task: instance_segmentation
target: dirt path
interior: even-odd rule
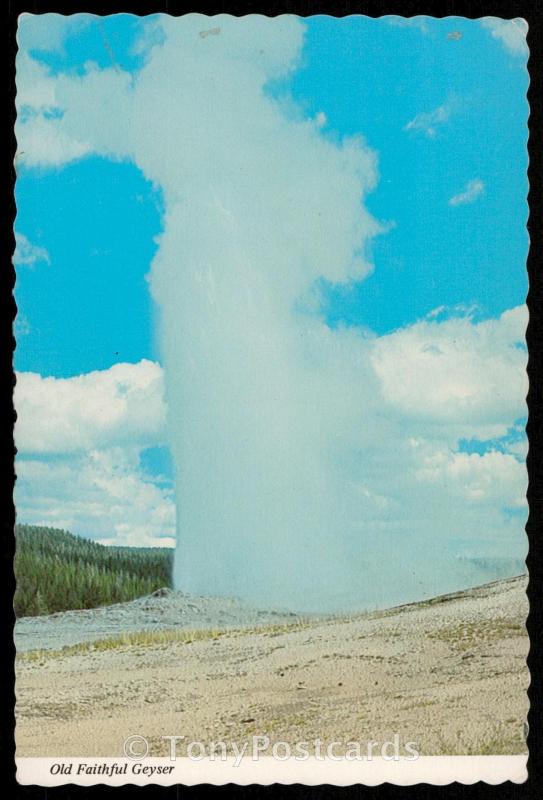
[[[523,753],[526,749],[521,730],[528,711],[529,674],[525,662],[529,646],[524,624],[527,613],[524,578],[500,582],[446,598],[345,620],[281,623],[266,630],[227,631],[188,643],[178,641],[94,650],[84,647],[71,653],[22,654],[17,665],[17,743],[19,756],[119,756],[125,738],[136,733],[149,739],[152,755],[167,755],[166,735],[185,736],[187,741],[244,743],[254,735],[267,735],[271,741],[386,741],[399,733],[402,743],[416,741],[420,754],[465,753]]]

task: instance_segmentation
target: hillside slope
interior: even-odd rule
[[[121,754],[123,740],[135,731],[147,737],[152,755],[168,755],[164,734],[183,734],[187,741],[245,743],[254,735],[267,735],[271,741],[295,742],[302,741],[345,742],[391,741],[396,732],[403,742],[416,742],[421,755],[526,753],[523,726],[527,714],[529,674],[526,664],[529,642],[524,625],[528,609],[525,577],[503,581],[431,601],[349,618],[287,622],[242,630],[201,631],[199,635],[165,635],[158,624],[144,635],[117,639],[106,646],[76,645],[62,652],[21,653],[17,666],[17,755],[114,756]],[[158,620],[157,605],[153,602],[147,612]],[[89,612],[74,612],[87,626]],[[198,597],[184,600],[198,606]],[[43,618],[46,627],[54,618]],[[100,610],[107,618],[110,609]]]
[[[170,585],[173,559],[173,550],[166,548],[145,548],[105,546],[62,530],[37,526],[17,525],[16,530],[16,543],[15,572],[17,584],[14,606],[17,617],[40,615],[72,609],[90,608],[129,600],[147,594],[161,587]]]

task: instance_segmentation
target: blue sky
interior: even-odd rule
[[[524,300],[527,289],[526,263],[526,128],[517,122],[527,117],[525,58],[511,53],[478,24],[461,18],[427,19],[427,31],[363,17],[340,18],[309,17],[301,67],[291,78],[271,87],[273,95],[290,94],[310,117],[326,108],[326,133],[332,137],[362,133],[379,158],[379,183],[367,198],[368,209],[389,228],[371,243],[370,257],[376,269],[370,278],[349,287],[326,284],[326,316],[329,324],[365,325],[380,335],[413,322],[440,306],[476,306],[478,318],[493,317]],[[161,230],[161,196],[133,165],[91,156],[58,169],[26,169],[21,157],[17,187],[17,229],[54,258],[54,267],[19,270],[16,297],[30,331],[18,341],[16,368],[61,377],[106,368],[117,361],[158,357],[153,334],[153,310],[144,278],[156,249],[153,239]],[[112,54],[121,69],[139,70],[143,59],[132,50],[142,22],[128,14],[94,19],[66,41],[61,52],[30,51],[54,72],[80,73],[87,61],[110,67]],[[452,206],[448,202],[475,179],[482,181],[485,189],[473,202]],[[446,120],[436,123],[431,136],[423,125],[406,130],[411,120],[444,107]],[[461,39],[446,38],[453,31],[463,34]]]
[[[522,59],[515,60],[473,21],[457,18],[429,21],[426,35],[416,28],[395,27],[372,19],[353,20],[343,27],[343,20],[316,18],[309,26],[306,54],[307,66],[294,76],[292,93],[313,111],[325,107],[330,127],[347,135],[363,131],[368,143],[379,152],[380,182],[366,204],[379,219],[395,223],[395,227],[373,243],[374,276],[348,294],[331,292],[329,315],[332,320],[368,325],[380,334],[409,323],[441,305],[477,304],[482,316],[495,316],[514,302],[522,302],[528,287],[523,266],[527,245],[525,196],[528,182],[521,165],[526,166],[526,129],[515,122],[527,116],[527,77]],[[428,136],[424,128],[404,130],[412,119],[444,106],[449,119],[435,126],[435,136]],[[452,208],[447,202],[476,176],[486,184],[484,194],[472,203]],[[447,39],[447,34],[458,31],[462,39]]]
[[[30,326],[30,333],[18,339],[16,367],[59,377],[72,376],[95,369],[104,369],[119,361],[135,361],[156,355],[153,340],[152,305],[145,277],[156,248],[153,238],[160,230],[160,197],[132,165],[92,157],[58,170],[47,170],[37,176],[35,171],[23,171],[17,183],[18,227],[32,242],[46,248],[52,263],[19,270],[16,295],[19,308]]]
[[[207,31],[204,17],[174,24],[155,18],[44,15],[20,20],[18,65],[17,300],[19,310],[15,364],[19,376],[19,513],[29,522],[51,522],[99,540],[131,544],[173,543],[175,526],[174,461],[196,474],[207,466],[205,445],[212,430],[217,483],[230,481],[231,433],[239,423],[238,409],[270,382],[275,387],[299,372],[300,387],[321,386],[307,406],[309,421],[299,419],[298,450],[312,447],[310,408],[327,408],[315,452],[332,452],[345,435],[344,450],[336,454],[329,485],[339,487],[338,466],[351,464],[364,519],[392,541],[401,516],[408,531],[419,525],[421,555],[437,528],[447,540],[441,550],[477,564],[467,581],[491,575],[522,558],[523,544],[514,537],[524,510],[523,305],[527,289],[527,79],[525,32],[521,21],[416,18],[412,20],[316,17],[267,23],[256,18],[238,26],[225,16]],[[234,252],[259,252],[259,269],[277,320],[285,320],[275,292],[295,305],[311,284],[319,286],[321,330],[294,316],[281,334],[290,354],[261,368],[269,350],[244,352],[245,341],[273,342],[277,331],[243,305],[246,276]],[[196,449],[206,461],[186,464],[183,452],[171,458],[167,440],[183,441],[183,422],[167,425],[163,390],[204,419]],[[294,343],[310,332],[320,344],[308,360],[322,371],[309,380]],[[207,360],[217,398],[197,397],[199,377],[191,365]],[[357,537],[355,499],[332,496],[331,507],[346,503],[344,528]],[[417,582],[430,594],[446,584],[428,574]],[[242,179],[245,163],[251,164],[260,193]],[[201,72],[201,93],[190,80],[191,58]],[[223,362],[234,354],[231,378],[221,385]],[[353,267],[360,252],[371,267],[370,275]],[[271,443],[258,462],[275,469]],[[238,240],[227,225],[240,207]],[[283,287],[274,278],[286,264],[291,272]],[[263,419],[279,424],[263,396]],[[283,122],[268,117],[270,106],[282,108]],[[178,487],[178,513],[191,503]],[[160,304],[167,336],[157,334]],[[307,205],[288,210],[291,195]],[[77,487],[66,494],[71,474],[77,474]],[[390,496],[389,471],[399,477]],[[263,495],[260,506],[282,504]],[[223,519],[225,508],[204,510]],[[293,450],[291,462],[295,477],[298,452]],[[449,531],[451,518],[463,533]]]

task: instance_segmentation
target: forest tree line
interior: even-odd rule
[[[15,575],[17,583],[14,604],[16,617],[40,615],[72,609],[90,608],[130,600],[148,594],[161,587],[172,586],[173,549],[169,548],[106,546],[55,528],[26,525],[16,525],[16,538]]]

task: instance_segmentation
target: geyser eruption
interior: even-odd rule
[[[259,603],[310,610],[383,605],[461,587],[470,582],[469,567],[457,560],[451,536],[481,534],[479,516],[470,509],[461,511],[449,494],[413,481],[413,441],[406,436],[402,417],[383,410],[383,395],[372,361],[372,339],[359,331],[331,330],[319,316],[319,279],[345,284],[370,272],[365,256],[368,241],[380,228],[364,208],[364,196],[376,183],[376,160],[361,138],[337,140],[322,134],[322,119],[308,120],[291,104],[274,99],[268,85],[294,68],[302,48],[303,24],[293,17],[233,19],[225,16],[213,21],[214,36],[203,36],[210,22],[196,15],[179,20],[163,19],[166,41],[154,50],[137,83],[138,102],[162,120],[160,149],[144,124],[138,131],[137,160],[144,172],[163,187],[166,207],[164,230],[151,275],[152,292],[161,310],[161,333],[176,478],[178,542],[174,573],[178,588],[198,593],[234,595]],[[398,496],[409,497],[409,510],[387,493],[392,483]]]
[[[379,229],[360,203],[375,179],[374,157],[360,139],[334,143],[324,138],[316,123],[299,118],[267,96],[266,82],[289,71],[300,50],[302,25],[296,20],[223,19],[212,42],[197,37],[202,20],[173,27],[171,35],[192,56],[168,80],[171,107],[178,109],[179,121],[167,127],[179,135],[179,149],[168,169],[178,173],[174,192],[168,180],[165,228],[152,272],[153,293],[160,304],[172,444],[177,474],[178,547],[175,571],[178,586],[189,591],[236,595],[282,606],[319,607],[344,594],[346,579],[352,572],[352,520],[346,519],[342,462],[342,437],[344,386],[328,383],[341,368],[335,337],[316,317],[316,280],[348,281],[369,271],[363,257],[365,241]],[[346,402],[361,404],[360,394]],[[356,581],[362,580],[358,558]]]
[[[381,228],[363,206],[376,181],[376,159],[361,138],[340,139],[326,132],[324,111],[310,118],[290,100],[279,100],[278,83],[300,63],[305,23],[294,17],[156,17],[139,43],[147,61],[135,74],[89,66],[83,76],[60,74],[52,78],[26,55],[17,62],[43,90],[31,92],[36,113],[19,116],[19,148],[33,158],[35,141],[49,142],[48,159],[77,158],[86,153],[131,160],[161,190],[164,203],[163,230],[148,280],[160,314],[159,330],[168,406],[170,443],[175,462],[178,539],[175,573],[177,587],[197,593],[235,595],[260,604],[320,611],[388,605],[462,588],[512,572],[524,556],[525,470],[519,450],[519,420],[525,413],[525,308],[507,309],[499,318],[476,323],[467,316],[442,320],[434,315],[380,338],[358,329],[328,328],[320,303],[322,281],[345,285],[368,275],[367,245]],[[490,443],[501,436],[502,448],[471,452],[459,448],[461,439]]]

